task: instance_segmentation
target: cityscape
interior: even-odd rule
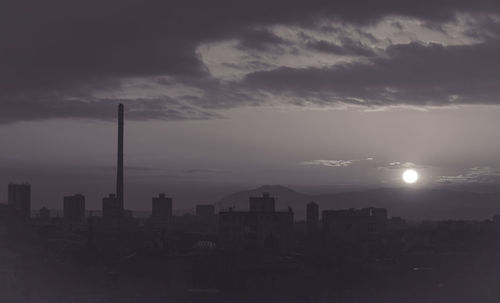
[[[0,286],[3,302],[163,302],[324,302],[332,300],[336,302],[423,302],[441,302],[452,297],[454,302],[467,302],[475,298],[488,303],[500,294],[486,290],[498,280],[500,244],[500,214],[484,220],[406,221],[403,217],[390,217],[390,209],[370,206],[354,209],[321,209],[315,201],[304,201],[305,219],[296,219],[293,208],[277,209],[277,198],[264,190],[280,190],[276,187],[261,187],[258,195],[248,196],[246,207],[218,207],[214,204],[198,204],[193,214],[173,215],[175,199],[163,193],[151,198],[150,216],[135,216],[132,210],[126,209],[124,155],[124,105],[118,106],[118,126],[116,180],[116,192],[102,198],[102,209],[95,211],[86,209],[84,193],[62,197],[62,213],[43,207],[38,210],[31,210],[31,187],[29,183],[9,183],[7,203],[1,205],[3,258]],[[481,287],[466,287],[476,279],[481,279]]]
[[[0,6],[0,295],[0,303],[496,303],[500,302],[500,14],[500,1],[488,0],[311,0],[307,1],[283,0],[71,0],[2,0]]]

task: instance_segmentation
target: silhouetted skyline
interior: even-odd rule
[[[326,193],[374,188],[403,187],[400,176],[403,169],[413,166],[421,175],[417,188],[448,188],[495,192],[500,184],[500,142],[497,138],[500,118],[498,76],[499,21],[500,5],[490,1],[421,2],[407,1],[385,1],[383,5],[358,1],[307,2],[255,1],[230,5],[225,2],[144,2],[114,1],[93,5],[79,0],[70,7],[61,2],[40,3],[29,1],[23,4],[34,9],[28,16],[17,5],[6,3],[1,12],[5,23],[0,32],[10,41],[8,49],[1,53],[0,94],[0,184],[30,182],[33,187],[33,207],[56,207],[62,196],[85,192],[89,208],[96,208],[114,185],[116,136],[115,121],[117,104],[124,104],[128,132],[124,135],[127,177],[124,192],[132,209],[148,209],[151,195],[162,192],[176,198],[179,208],[190,208],[199,203],[212,203],[233,192],[268,185],[282,185],[306,193]]]
[[[0,178],[0,302],[45,303],[158,303],[163,302],[188,303],[331,302],[346,303],[439,303],[500,302],[500,74],[500,1],[331,0],[327,1],[265,0],[187,0],[25,1],[3,0],[0,9]]]

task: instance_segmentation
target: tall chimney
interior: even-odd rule
[[[116,190],[116,194],[118,201],[121,205],[121,209],[123,209],[124,195],[124,180],[123,157],[123,151],[124,129],[124,105],[119,103],[118,112],[118,140],[117,163],[117,171]]]

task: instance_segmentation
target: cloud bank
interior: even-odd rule
[[[275,102],[332,107],[342,104],[372,108],[406,105],[419,107],[470,104],[498,104],[500,99],[498,54],[500,50],[500,4],[496,1],[398,1],[392,0],[372,2],[361,1],[285,1],[281,0],[236,2],[227,0],[209,1],[71,1],[8,1],[3,2],[0,11],[0,33],[5,40],[0,52],[0,123],[57,118],[111,119],[114,115],[112,108],[119,102],[127,103],[131,119],[143,120],[152,119],[174,120],[221,118],[220,110],[241,106],[256,106]]]

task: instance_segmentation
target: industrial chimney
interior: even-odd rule
[[[124,178],[123,155],[123,151],[124,129],[124,105],[119,103],[118,112],[118,140],[117,163],[117,170],[116,191],[116,195],[118,202],[121,206],[120,208],[123,210],[124,200]]]

